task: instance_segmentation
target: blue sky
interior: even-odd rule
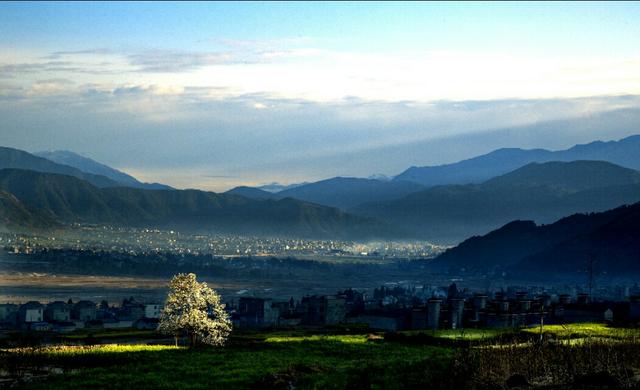
[[[640,3],[482,3],[478,2],[408,3],[273,3],[167,3],[0,2],[0,128],[4,145],[35,151],[45,149],[69,149],[133,173],[146,180],[163,181],[176,186],[224,190],[234,185],[314,180],[338,175],[365,176],[375,173],[396,174],[408,166],[445,163],[503,146],[560,148],[591,140],[621,137],[639,131],[629,125],[629,112],[636,112],[640,87]],[[585,118],[608,118],[601,131],[586,125]],[[510,137],[491,138],[496,129],[509,129]],[[548,127],[550,122],[563,127],[552,133],[534,130]],[[480,143],[478,134],[488,134]]]
[[[0,4],[0,31],[5,46],[21,48],[72,50],[83,48],[130,46],[179,48],[189,50],[209,48],[215,39],[268,40],[297,37],[312,37],[319,47],[338,50],[389,51],[418,49],[433,50],[465,50],[484,49],[523,52],[589,54],[593,53],[615,55],[634,54],[640,42],[640,2],[535,3],[378,3],[272,3],[250,2],[190,3],[186,2],[140,3],[75,2],[57,3],[8,3]]]

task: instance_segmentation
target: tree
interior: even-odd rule
[[[182,334],[186,334],[189,338],[192,347],[200,342],[211,345],[222,345],[232,330],[232,326],[229,317],[220,301],[220,296],[204,282],[199,283],[194,273],[174,275],[169,285],[170,290],[160,317],[159,331],[177,337]]]

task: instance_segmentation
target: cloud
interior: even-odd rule
[[[637,131],[623,115],[624,110],[639,109],[640,96],[606,96],[572,99],[518,99],[420,102],[409,100],[390,102],[351,96],[335,101],[319,102],[297,98],[289,99],[266,93],[237,93],[222,87],[150,85],[144,84],[77,84],[68,79],[41,78],[38,82],[0,97],[1,130],[4,144],[29,150],[68,149],[89,155],[104,163],[140,172],[148,180],[166,182],[177,187],[206,188],[220,190],[227,186],[275,181],[286,182],[315,180],[338,175],[368,176],[373,172],[396,174],[408,166],[445,162],[483,152],[491,145],[551,147],[570,142],[584,142],[587,137],[608,139]],[[503,138],[486,136],[493,141],[479,142],[494,129],[516,129]],[[611,112],[620,113],[595,122],[600,130],[587,126],[588,120]],[[537,146],[528,138],[518,138],[513,134],[535,134],[540,131]],[[539,124],[560,121],[554,132]],[[457,143],[443,143],[441,139],[456,139]]]

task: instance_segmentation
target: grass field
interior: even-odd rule
[[[640,330],[612,328],[602,324],[575,324],[562,326],[546,326],[542,331],[555,343],[537,344],[539,328],[516,330],[465,330],[413,331],[390,334],[360,332],[356,334],[315,334],[311,331],[274,332],[235,334],[224,348],[190,348],[165,345],[125,345],[63,346],[32,348],[14,348],[2,350],[2,370],[24,378],[42,376],[20,383],[20,387],[39,389],[106,388],[157,388],[161,389],[204,388],[357,388],[492,388],[504,385],[506,379],[515,373],[523,375],[533,383],[570,385],[591,372],[606,370],[617,383],[631,384],[634,370],[640,369]],[[567,344],[562,341],[587,340],[580,344]],[[118,331],[109,331],[108,336],[114,336]]]

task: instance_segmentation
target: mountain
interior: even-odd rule
[[[424,189],[424,187],[415,183],[404,181],[386,181],[358,178],[335,177],[333,178],[303,185],[288,189],[277,193],[277,197],[290,197],[301,200],[338,208],[345,209],[352,207],[365,202],[382,201],[400,198],[407,195]]]
[[[629,206],[623,206],[600,213],[578,214],[563,218],[551,224],[538,226],[533,221],[515,221],[485,235],[470,238],[455,247],[448,250],[434,260],[434,266],[449,269],[457,272],[462,269],[468,272],[479,271],[483,272],[490,271],[507,272],[517,278],[549,278],[561,276],[571,276],[583,278],[589,259],[596,260],[594,270],[602,277],[603,275],[620,277],[640,274],[640,202]]]
[[[29,229],[48,228],[56,226],[55,222],[50,218],[36,211],[29,209],[23,204],[13,195],[5,191],[0,190],[0,231]]]
[[[44,158],[36,156],[24,151],[16,149],[4,147],[0,147],[0,169],[20,169],[59,174],[72,176],[88,182],[98,187],[112,187],[122,185],[117,182],[104,176],[83,172],[76,168],[67,165],[59,164]]]
[[[512,220],[530,219],[540,223],[549,223],[563,216],[581,212],[603,211],[622,205],[640,201],[640,172],[601,161],[531,163],[514,171],[478,184],[437,186],[391,201],[366,203],[349,209],[351,213],[385,220],[404,229],[404,235],[445,243],[455,243],[466,237],[486,233]]]
[[[256,188],[252,187],[244,186],[239,186],[225,192],[225,194],[240,195],[252,199],[256,199],[260,200],[265,199],[277,199],[279,198],[276,194]]]
[[[122,185],[136,188],[155,189],[169,189],[170,187],[162,184],[154,183],[143,183],[131,176],[125,173],[100,163],[88,158],[69,151],[45,151],[34,153],[35,156],[41,157],[59,164],[70,166],[78,169],[83,172],[91,174],[104,176]]]
[[[26,206],[37,210],[65,223],[73,222],[130,226],[171,228],[245,234],[324,238],[339,238],[376,237],[389,234],[389,229],[382,222],[345,213],[337,209],[303,202],[289,198],[278,200],[255,200],[233,194],[220,194],[195,190],[146,190],[127,187],[98,188],[85,181],[70,176],[15,169],[0,170],[0,188],[12,194]]]
[[[640,169],[640,135],[635,135],[616,141],[603,142],[597,141],[588,144],[578,145],[566,150],[552,151],[541,149],[526,150],[515,148],[509,148],[499,149],[484,155],[450,164],[436,166],[412,167],[396,176],[393,180],[411,181],[428,186],[479,183],[533,162],[588,160],[595,160],[606,161],[629,168]]]

